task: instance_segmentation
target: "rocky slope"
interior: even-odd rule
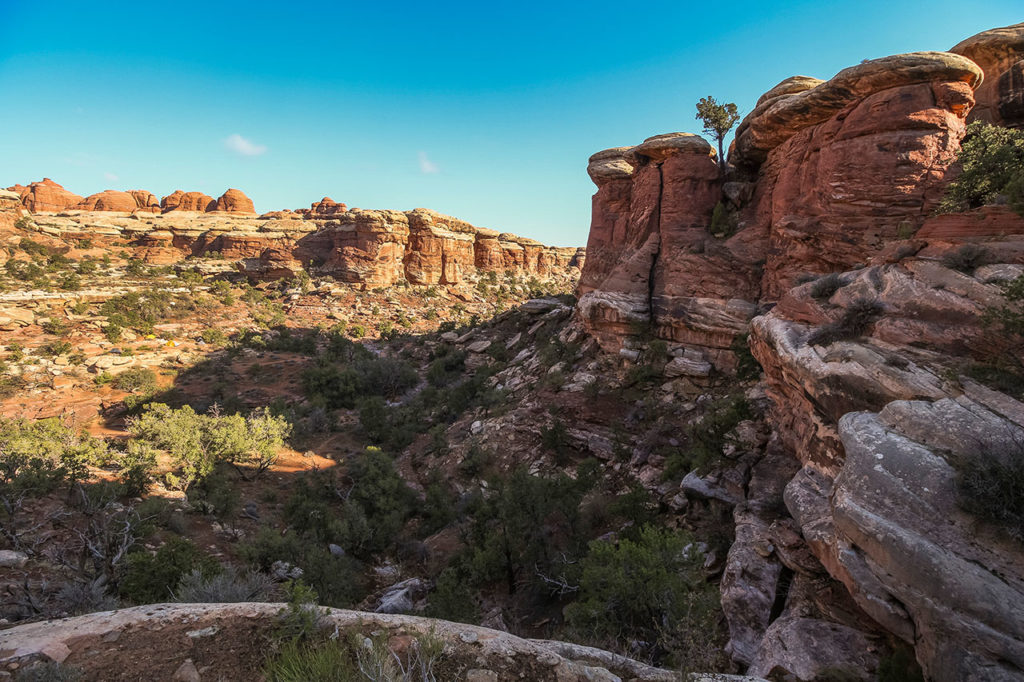
[[[137,247],[141,258],[151,264],[177,263],[187,257],[217,255],[238,263],[239,270],[254,277],[269,278],[292,276],[305,268],[318,275],[328,275],[345,282],[377,287],[404,281],[414,284],[459,285],[469,273],[509,270],[542,278],[556,272],[583,267],[584,249],[550,247],[533,240],[470,225],[465,222],[424,209],[401,211],[351,209],[326,198],[301,211],[278,211],[256,216],[251,200],[238,189],[230,189],[217,199],[198,192],[176,192],[159,200],[146,190],[119,191],[109,190],[84,198],[71,194],[50,179],[12,188],[31,215],[31,225],[43,234],[66,239],[91,239],[103,243]]]
[[[986,322],[986,312],[1002,302],[1000,285],[1024,273],[1024,219],[998,205],[953,215],[934,215],[937,204],[957,171],[956,158],[968,119],[1020,127],[1024,23],[979,34],[947,52],[912,53],[863,62],[825,80],[796,76],[770,89],[738,127],[725,174],[719,176],[711,146],[684,132],[652,137],[637,146],[610,149],[591,156],[588,170],[596,185],[587,261],[579,286],[578,320],[605,348],[628,355],[644,348],[645,333],[667,340],[695,382],[729,374],[748,346],[763,369],[772,439],[761,461],[742,477],[745,488],[735,504],[736,537],[722,579],[723,608],[729,621],[731,657],[751,674],[816,680],[836,666],[870,677],[888,640],[912,646],[928,680],[1003,680],[1024,678],[1024,548],[1005,531],[966,511],[959,501],[961,473],[1012,457],[1024,437],[1024,404],[960,375],[975,362],[1019,358],[1019,348]],[[984,265],[955,266],[964,246],[983,256]]]

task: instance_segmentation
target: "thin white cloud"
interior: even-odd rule
[[[267,152],[267,147],[264,145],[257,144],[237,133],[231,135],[224,140],[224,144],[227,149],[243,156],[257,156]]]
[[[111,181],[118,181],[120,177],[113,173],[109,172],[104,172],[103,175],[106,180]]]
[[[425,151],[419,151],[418,154],[419,166],[421,173],[428,174],[435,174],[440,172],[440,167],[429,159]]]

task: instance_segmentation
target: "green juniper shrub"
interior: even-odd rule
[[[463,569],[453,566],[449,566],[442,571],[435,581],[434,589],[429,594],[427,607],[425,611],[426,616],[450,621],[474,624],[479,623],[480,615],[476,591],[469,585],[469,578]]]
[[[993,203],[1000,197],[1009,195],[1012,206],[1019,210],[1024,209],[1014,200],[1019,198],[1024,176],[1024,131],[976,121],[969,124],[958,157],[963,170],[949,185],[946,195],[940,203],[939,211],[945,213],[963,211]]]
[[[113,383],[114,387],[120,390],[136,393],[149,394],[155,392],[157,385],[157,374],[151,369],[147,368],[137,367],[125,371],[119,374],[114,378]]]
[[[701,420],[688,426],[686,430],[684,446],[671,453],[666,460],[664,475],[666,479],[678,478],[693,470],[704,472],[723,459],[723,449],[730,439],[730,435],[739,423],[752,417],[753,412],[749,402],[740,394],[719,399],[710,404]]]
[[[128,554],[123,571],[118,582],[118,591],[122,598],[137,604],[146,604],[172,600],[174,591],[183,577],[196,569],[205,575],[213,574],[221,569],[213,558],[205,554],[190,541],[179,537],[173,537],[152,555],[147,550],[137,550]]]
[[[1001,305],[991,306],[986,309],[984,319],[987,324],[997,325],[1003,333],[1016,337],[1024,336],[1024,274],[1002,284],[1001,288],[1005,303]]]
[[[350,555],[338,556],[331,553],[326,544],[312,539],[299,533],[284,534],[263,525],[253,537],[239,544],[239,556],[260,571],[269,572],[275,562],[281,561],[300,567],[303,571],[303,579],[316,590],[321,602],[326,605],[342,608],[350,607],[363,599],[366,593],[367,583],[364,566]]]
[[[717,633],[719,614],[717,588],[705,580],[702,569],[704,557],[696,548],[697,544],[690,534],[648,526],[640,530],[635,540],[623,538],[617,542],[597,541],[590,543],[588,552],[578,566],[579,591],[577,600],[565,608],[569,627],[585,640],[604,645],[626,640],[646,643],[648,659],[655,657],[659,652],[679,647],[674,633],[686,632]],[[679,657],[692,653],[680,651]]]
[[[854,339],[863,335],[874,321],[884,310],[882,304],[877,301],[868,299],[858,299],[850,304],[843,312],[838,320],[823,325],[809,335],[807,343],[811,345],[827,345],[838,341]]]

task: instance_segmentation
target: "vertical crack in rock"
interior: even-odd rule
[[[656,327],[656,319],[654,305],[654,297],[656,273],[661,249],[662,226],[661,221],[662,216],[661,205],[664,192],[664,177],[662,164],[657,162],[658,180],[658,189],[657,200],[655,204],[655,213],[652,217],[652,224],[656,229],[656,248],[652,254],[648,278],[648,294],[647,298],[648,312],[648,324],[652,333]]]

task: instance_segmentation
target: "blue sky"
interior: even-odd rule
[[[325,195],[364,208],[430,208],[485,226],[561,245],[585,244],[593,189],[585,170],[588,155],[603,148],[631,144],[664,131],[699,131],[693,104],[708,93],[748,111],[760,93],[794,73],[827,78],[846,66],[894,53],[946,48],[979,31],[1024,20],[1020,0],[957,2],[681,2],[380,2],[155,2],[0,0],[0,187],[50,177],[82,196],[104,189],[146,189],[162,196],[176,189],[199,190],[215,196],[232,186],[247,192],[259,211],[304,207]]]

